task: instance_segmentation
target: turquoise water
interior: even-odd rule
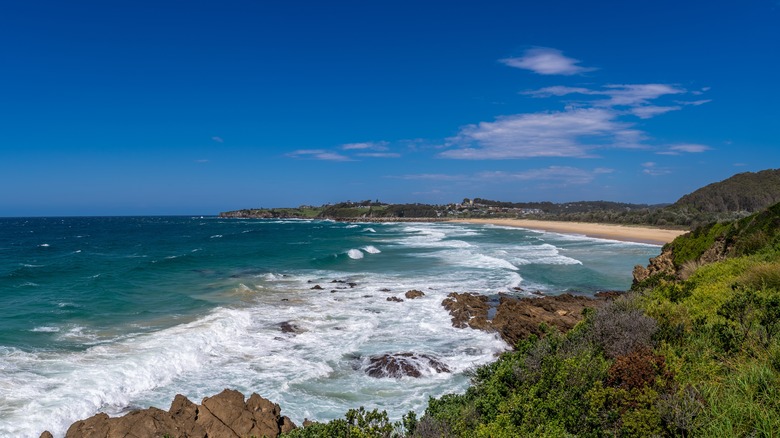
[[[46,428],[59,437],[72,422],[102,411],[114,416],[139,407],[157,406],[166,409],[177,392],[198,401],[227,387],[260,394],[282,405],[282,412],[296,422],[331,419],[356,406],[385,409],[395,418],[411,409],[422,410],[429,397],[466,389],[465,370],[488,362],[506,346],[491,333],[454,329],[439,302],[450,292],[508,293],[520,296],[539,290],[552,295],[568,291],[589,294],[606,289],[626,289],[630,284],[632,267],[658,254],[660,247],[483,225],[436,223],[345,223],[298,220],[228,220],[211,217],[115,217],[109,218],[0,218],[0,378],[0,437],[37,436]],[[422,379],[373,379],[363,373],[370,355],[408,351],[434,355],[454,370],[451,375],[424,370]],[[400,303],[387,301],[388,296],[402,297],[409,288],[425,291],[425,297]],[[286,321],[300,328],[299,333],[283,333],[279,326]]]

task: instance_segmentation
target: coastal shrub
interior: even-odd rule
[[[630,390],[635,389],[641,389],[647,386],[651,386],[655,385],[657,379],[670,379],[665,366],[665,357],[653,354],[652,350],[646,346],[633,351],[627,355],[618,357],[608,370],[607,377],[607,384],[611,386],[618,387]]]
[[[708,249],[712,247],[718,238],[723,238],[730,228],[731,224],[717,223],[713,223],[705,226],[699,227],[687,234],[678,237],[672,242],[668,244],[672,250],[674,265],[678,268],[682,267],[687,262],[696,260]]]
[[[681,389],[677,389],[664,393],[659,396],[658,408],[663,422],[666,434],[672,436],[690,436],[702,425],[702,417],[705,407],[705,401],[703,397],[697,389],[691,385],[687,385]]]
[[[317,438],[321,437],[346,438],[388,438],[401,436],[396,431],[394,425],[390,422],[386,411],[379,411],[375,409],[369,412],[362,406],[357,409],[350,409],[345,415],[345,419],[335,419],[327,423],[312,423],[300,428],[296,429],[283,436],[290,438]]]
[[[592,321],[592,327],[590,331],[592,342],[601,347],[608,358],[614,358],[628,354],[635,349],[652,346],[654,335],[658,328],[657,322],[638,308],[638,302],[633,296],[616,300],[600,309],[594,315]]]
[[[761,262],[752,266],[747,270],[737,279],[736,284],[747,288],[760,289],[771,289],[780,290],[780,262]]]

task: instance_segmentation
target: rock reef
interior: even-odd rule
[[[457,328],[468,328],[496,332],[509,344],[513,346],[530,335],[541,335],[540,323],[566,332],[576,325],[583,317],[583,310],[587,308],[598,308],[614,297],[615,293],[611,292],[592,298],[567,294],[534,298],[515,298],[507,296],[501,296],[496,306],[491,305],[490,298],[483,295],[468,293],[452,293],[441,303],[452,315],[452,325]],[[495,315],[490,319],[491,310],[495,310]]]
[[[280,415],[280,406],[254,393],[246,400],[242,392],[226,389],[219,394],[203,399],[201,405],[197,405],[182,395],[176,395],[168,411],[152,407],[131,412],[121,417],[110,418],[105,412],[72,424],[65,434],[66,438],[136,438],[167,436],[173,438],[208,438],[212,437],[239,438],[252,436],[274,438],[297,428],[288,417]],[[44,432],[41,437],[51,436],[49,432]]]

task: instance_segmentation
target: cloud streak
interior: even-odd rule
[[[302,150],[297,150],[287,154],[287,157],[301,159],[310,159],[326,161],[353,161],[350,157],[334,152],[321,149],[304,149]]]
[[[606,143],[613,147],[637,148],[642,138],[642,133],[631,128],[630,124],[618,121],[615,112],[604,109],[588,108],[586,109],[571,109],[559,112],[522,114],[500,117],[493,122],[483,122],[466,126],[460,129],[459,134],[447,140],[447,146],[455,147],[439,154],[442,158],[467,159],[511,159],[545,157],[593,158],[590,150],[601,147]]]
[[[535,73],[543,75],[575,75],[595,70],[595,68],[585,67],[578,65],[579,60],[564,56],[560,50],[549,48],[540,47],[529,49],[524,52],[523,56],[506,58],[499,60],[499,62],[511,67],[533,71]]]
[[[600,175],[614,173],[613,169],[605,168],[585,169],[568,166],[550,166],[542,168],[530,169],[515,172],[501,171],[485,171],[472,174],[411,174],[388,177],[406,180],[414,180],[438,182],[473,182],[501,184],[511,182],[544,182],[548,187],[552,181],[556,187],[591,183]]]

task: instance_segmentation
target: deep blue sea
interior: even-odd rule
[[[661,247],[485,225],[441,223],[344,223],[316,220],[240,220],[211,217],[99,217],[91,218],[0,218],[0,437],[36,437],[46,428],[60,438],[71,423],[103,411],[113,416],[152,405],[166,410],[177,392],[197,402],[228,387],[249,394],[253,391],[281,405],[283,413],[299,425],[304,419],[331,420],[360,405],[387,410],[393,420],[409,410],[423,411],[429,397],[465,390],[469,379],[463,372],[492,360],[506,345],[494,335],[469,329],[455,329],[440,302],[451,292],[506,293],[521,297],[537,290],[551,295],[571,291],[587,294],[606,289],[628,289],[633,267],[658,254]],[[369,378],[364,371],[371,354],[413,352],[434,355],[454,372],[441,374],[425,369],[421,378]],[[399,297],[412,288],[426,293],[421,299],[390,302],[387,297]],[[299,327],[299,333],[282,333],[284,321]]]

